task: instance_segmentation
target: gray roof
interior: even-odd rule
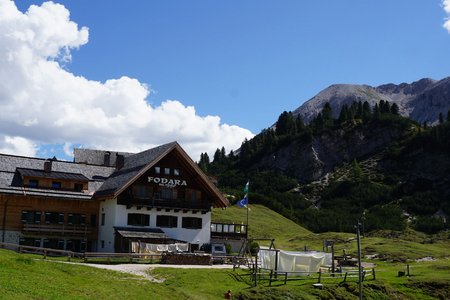
[[[105,154],[110,153],[109,166],[116,166],[117,155],[123,155],[125,158],[135,153],[122,152],[102,150],[87,149],[75,148],[74,151],[74,162],[79,163],[83,163],[95,165],[104,165]]]
[[[83,192],[65,191],[46,189],[33,188],[13,187],[0,187],[0,193],[8,194],[21,195],[28,196],[26,195],[37,196],[54,197],[66,199],[89,200],[92,198],[92,194],[87,194]]]
[[[6,189],[11,188],[11,192],[17,192],[11,187],[16,187],[21,186],[21,181],[19,172],[15,172],[19,169],[26,173],[25,169],[34,170],[29,172],[39,172],[44,170],[44,163],[47,159],[11,155],[5,154],[0,154],[0,187],[4,193]],[[70,174],[84,180],[82,181],[89,180],[88,188],[91,195],[96,190],[97,190],[104,181],[114,172],[115,168],[113,167],[109,167],[70,162],[66,161],[52,160],[52,172],[49,172],[61,176],[65,176],[62,174]],[[50,195],[61,195],[59,194],[53,194],[46,190],[45,193]],[[59,193],[69,193],[65,191],[61,192]]]
[[[126,227],[115,227],[116,231],[123,237],[128,238],[148,238],[153,239],[151,238],[164,239],[170,239],[161,229],[157,228],[146,228],[138,227],[140,228]]]
[[[85,176],[81,174],[77,173],[58,172],[54,171],[47,172],[43,170],[29,169],[21,168],[17,168],[17,170],[22,176],[35,177],[45,178],[52,179],[61,179],[79,181],[89,181],[89,179]]]
[[[96,193],[99,195],[113,193],[120,188],[130,181],[134,177],[139,174],[142,169],[159,157],[165,152],[176,145],[176,142],[172,142],[126,157],[125,156],[124,164],[123,168],[117,171],[110,176],[100,188]]]

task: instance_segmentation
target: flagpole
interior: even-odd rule
[[[249,235],[248,233],[249,231],[249,181],[248,179],[244,189],[245,192],[247,197],[246,215],[246,222],[247,224],[246,233],[247,239]]]

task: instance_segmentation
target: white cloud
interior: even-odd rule
[[[0,121],[0,132],[4,137],[0,150],[15,149],[22,154],[31,153],[30,147],[34,147],[34,152],[39,145],[64,144],[63,151],[67,153],[73,143],[89,147],[126,151],[138,151],[177,139],[194,159],[198,159],[200,152],[207,151],[211,153],[217,148],[224,146],[227,150],[236,149],[246,137],[250,138],[254,135],[246,129],[221,123],[220,118],[216,116],[198,116],[194,107],[186,106],[176,100],[168,100],[156,107],[151,106],[146,100],[150,93],[149,87],[135,79],[124,76],[120,78],[99,82],[75,75],[62,68],[61,64],[70,60],[70,51],[87,43],[89,34],[87,27],[79,28],[77,24],[70,20],[70,12],[61,5],[49,1],[39,6],[32,5],[25,13],[20,12],[11,0],[0,0],[0,110],[2,114]]]
[[[443,8],[445,11],[449,16],[446,20],[443,26],[450,34],[450,0],[443,0],[442,3]]]
[[[0,133],[0,153],[28,156],[35,156],[36,152],[36,145],[30,141],[24,138],[20,137],[14,137],[2,135]]]

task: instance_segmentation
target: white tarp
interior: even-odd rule
[[[149,253],[172,252],[185,252],[189,251],[189,244],[187,243],[164,244],[154,244],[135,241],[134,241],[132,242],[131,243],[131,251],[134,253]]]
[[[321,266],[331,264],[331,254],[320,252],[294,252],[279,250],[278,251],[277,271],[286,272],[306,272],[301,275],[308,275],[313,272],[318,272]],[[276,251],[265,248],[260,248],[259,253],[258,252],[261,267],[267,269],[275,270]]]

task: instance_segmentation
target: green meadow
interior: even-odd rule
[[[40,255],[22,254],[0,249],[0,299],[222,299],[226,290],[231,289],[233,293],[233,299],[356,299],[358,291],[357,278],[349,278],[344,283],[342,278],[322,279],[323,289],[314,289],[312,285],[317,280],[306,277],[302,280],[288,282],[285,286],[282,282],[274,282],[270,288],[267,281],[261,280],[257,287],[253,286],[246,270],[218,269],[179,269],[161,268],[151,269],[148,274],[159,279],[165,279],[162,283],[151,282],[139,276],[93,268],[88,266],[68,264],[43,259]],[[450,299],[450,248],[449,233],[431,236],[412,231],[398,232],[388,232],[384,231],[371,233],[362,239],[362,255],[377,255],[377,259],[365,260],[375,263],[376,280],[368,279],[363,284],[364,299]],[[305,246],[312,250],[322,250],[322,239],[335,239],[337,254],[344,249],[351,254],[356,254],[355,234],[338,233],[314,234],[289,220],[262,206],[252,205],[249,213],[250,235],[259,238],[274,238],[276,248],[288,250],[302,250]],[[214,210],[213,221],[226,221],[245,222],[247,210],[231,207],[224,210]],[[398,276],[399,272],[405,272],[408,263],[411,276]],[[418,262],[417,259],[425,257],[434,258]]]

